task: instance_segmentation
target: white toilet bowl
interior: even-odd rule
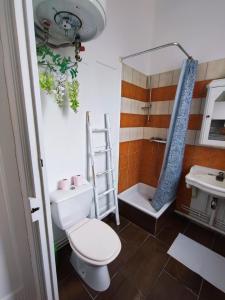
[[[121,243],[117,234],[105,223],[99,220],[85,218],[78,223],[66,230],[67,235],[72,249],[71,260],[70,258],[71,263],[84,282],[93,289],[97,291],[104,291],[110,286],[110,278],[107,265],[117,257],[121,249]]]

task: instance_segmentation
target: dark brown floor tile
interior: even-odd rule
[[[83,286],[79,278],[76,276],[72,274],[73,275],[70,275],[59,284],[59,299],[62,300],[73,300],[77,299],[82,300],[90,300],[91,298]]]
[[[188,224],[188,220],[183,218],[179,216],[174,213],[167,218],[167,223],[158,234],[157,237],[159,239],[163,242],[170,246],[173,242],[179,233],[183,233],[186,228]]]
[[[113,277],[116,273],[120,271],[121,269],[135,253],[137,251],[137,247],[135,246],[133,246],[125,241],[125,240],[121,238],[120,237],[122,246],[121,251],[118,257],[110,264],[109,263],[109,268],[110,276]]]
[[[165,272],[163,272],[160,277],[159,277],[155,286],[152,291],[147,298],[147,300],[197,300],[197,296],[196,296],[182,284]]]
[[[182,264],[176,260],[172,258],[171,257],[165,269],[169,273],[179,281],[189,288],[196,294],[198,294],[201,286],[202,280],[202,278],[197,274],[192,271]]]
[[[129,221],[130,220],[128,220],[122,216],[120,216],[120,225],[118,226],[116,225],[115,218],[114,214],[112,214],[110,215],[103,220],[105,222],[113,229],[117,232],[120,232],[124,227],[128,225]]]
[[[215,241],[213,246],[213,250],[219,254],[225,257],[225,237],[219,234],[216,234]]]
[[[205,246],[211,249],[213,244],[215,233],[194,223],[190,223],[190,224],[184,234],[188,237]]]
[[[129,225],[124,228],[120,233],[119,231],[119,235],[130,247],[137,248],[142,244],[149,234],[148,232],[132,223],[129,224]]]
[[[69,244],[65,246],[57,252],[57,275],[59,283],[60,285],[62,281],[71,275],[72,277],[75,276],[79,279],[86,288],[93,298],[94,297],[97,295],[97,292],[93,290],[85,284],[76,272],[70,262],[70,260],[71,250],[72,251]]]
[[[108,290],[99,294],[96,299],[99,300],[143,300],[143,298],[141,294],[135,286],[133,286],[131,282],[124,276],[120,273],[118,273],[113,279],[110,286]]]
[[[67,245],[58,251],[57,252],[56,257],[57,275],[59,281],[60,281],[67,277],[68,275],[73,273],[74,271],[74,270],[69,260],[70,259],[71,251],[70,245]]]
[[[204,280],[200,295],[199,300],[225,300],[225,293],[224,293],[209,283],[205,281]]]
[[[166,252],[167,252],[167,247],[162,243],[153,237],[149,237],[144,243],[137,251],[134,256],[130,258],[124,268],[120,271],[128,278],[137,289],[141,291],[143,295],[147,295],[149,293],[161,271],[167,262],[169,257]]]

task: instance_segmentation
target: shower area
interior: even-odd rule
[[[120,139],[119,182],[118,195],[120,208],[120,212],[127,217],[150,231],[154,234],[159,230],[169,212],[175,208],[175,204],[176,194],[179,193],[180,187],[179,180],[182,175],[182,163],[185,144],[194,144],[196,136],[188,128],[189,113],[192,113],[193,108],[191,102],[195,79],[197,64],[180,44],[176,43],[170,43],[122,58],[121,106]],[[177,47],[187,58],[184,62],[182,68],[148,76],[138,71],[129,65],[129,59],[146,53],[169,47]],[[184,95],[184,89],[189,90],[188,95]],[[184,120],[179,125],[176,120]],[[187,66],[188,63],[192,63],[192,66]],[[167,170],[173,165],[172,170]],[[172,183],[169,178],[173,178]],[[180,129],[176,131],[179,126]],[[182,142],[177,144],[178,141]]]

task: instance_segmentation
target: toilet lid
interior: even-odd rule
[[[117,234],[112,230],[110,226],[103,222],[99,220],[95,219],[89,219],[88,221],[78,228],[70,231],[68,235],[71,245],[71,246],[83,256],[91,260],[96,261],[106,261],[119,252],[121,248],[121,243],[119,238]]]

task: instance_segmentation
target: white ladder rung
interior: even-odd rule
[[[99,215],[100,219],[103,219],[108,216],[108,215],[116,210],[116,206],[111,207],[110,209],[106,211],[102,214],[100,214],[100,217]]]
[[[109,194],[115,190],[115,188],[112,188],[100,194],[98,194],[98,197],[101,198]]]
[[[104,170],[106,171],[96,173],[96,176],[101,176],[105,174],[109,174],[109,173],[113,172],[114,169],[110,169],[108,170]]]
[[[95,150],[94,152],[95,154],[104,153],[108,152],[112,150],[111,148],[105,148],[107,149]]]
[[[100,129],[94,128],[96,129],[92,129],[93,134],[94,133],[99,133],[106,132],[109,130],[106,128]]]

